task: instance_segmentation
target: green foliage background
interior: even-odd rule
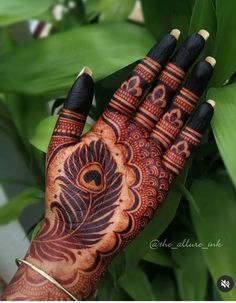
[[[236,117],[236,40],[235,36],[236,20],[236,4],[234,0],[141,0],[145,24],[128,21],[128,17],[134,6],[136,0],[75,0],[75,8],[69,8],[69,0],[61,1],[68,9],[61,21],[55,21],[50,10],[57,0],[0,0],[0,131],[8,136],[21,155],[32,176],[31,182],[15,178],[5,178],[6,172],[1,171],[0,182],[5,186],[20,186],[21,190],[0,208],[0,224],[4,224],[20,216],[21,212],[34,203],[41,203],[44,191],[44,156],[57,116],[50,113],[48,101],[64,98],[73,80],[84,65],[91,66],[96,84],[96,101],[89,114],[94,120],[98,118],[114,91],[133,67],[133,62],[143,57],[155,41],[173,28],[179,28],[182,32],[180,43],[187,34],[205,27],[210,33],[210,37],[204,50],[199,59],[211,54],[216,58],[217,64],[209,88],[202,99],[211,98],[217,101],[212,127],[182,173],[177,179],[164,204],[151,222],[137,238],[113,261],[100,285],[97,300],[236,300],[236,287],[229,292],[219,292],[216,288],[216,281],[222,275],[230,275],[236,281],[235,239],[236,235],[236,197],[235,193],[236,179],[236,140],[235,135]],[[175,243],[188,239],[192,242],[201,242],[206,246],[210,243],[216,243],[219,239],[223,246],[205,249],[197,248],[180,248],[176,250],[166,247],[153,250],[148,246],[153,239]],[[42,39],[27,38],[25,22],[34,19],[51,22],[53,26],[49,36]],[[10,172],[12,159],[6,158]],[[90,128],[87,123],[85,131]],[[60,99],[55,104],[60,105]]]

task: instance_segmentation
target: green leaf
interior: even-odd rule
[[[223,0],[215,0],[216,4],[217,30],[215,39],[214,50],[213,54],[216,59],[217,64],[216,64],[214,73],[213,74],[213,78],[211,83],[215,86],[221,85],[235,72],[236,68],[236,55],[235,57],[236,49],[236,39],[233,38],[235,34],[236,22],[236,18],[235,1],[233,0],[221,1]]]
[[[180,298],[177,297],[176,284],[173,276],[170,271],[165,270],[161,270],[160,268],[156,271],[154,279],[151,281],[153,292],[155,296],[155,300],[162,301],[176,301]]]
[[[89,132],[90,128],[91,130],[92,125],[88,123],[85,123],[83,130],[82,135],[87,134],[85,133]]]
[[[175,181],[175,187],[179,190],[182,195],[186,200],[189,204],[193,206],[198,213],[199,211],[197,205],[194,199],[189,191],[182,183],[178,182],[178,179],[176,183]]]
[[[145,24],[148,30],[152,33],[155,38],[159,38],[163,35],[169,32],[172,28],[177,28],[181,30],[181,34],[180,39],[185,38],[188,31],[189,24],[192,10],[194,2],[193,0],[180,0],[182,1],[164,0],[164,4],[162,0],[141,0],[145,20]]]
[[[138,264],[139,260],[149,252],[150,248],[150,242],[153,240],[158,238],[161,234],[169,225],[173,219],[178,208],[181,197],[181,193],[173,186],[163,204],[154,217],[148,224],[144,229],[132,242],[125,250],[126,259],[127,265],[126,271],[128,271],[132,268]],[[177,179],[183,183],[185,183],[186,178],[188,170],[188,166],[186,166]]]
[[[44,12],[54,3],[57,1],[53,0],[42,0],[38,1],[26,0],[1,0],[0,3],[0,26],[7,25],[20,21],[26,20],[28,19]]]
[[[192,32],[197,32],[201,29],[203,29],[207,30],[210,34],[209,38],[203,50],[200,55],[200,58],[204,58],[212,53],[213,49],[216,31],[217,25],[215,10],[212,0],[196,0],[193,9],[189,27],[189,34],[194,33]]]
[[[45,152],[46,154],[48,147],[53,131],[58,118],[58,115],[54,115],[46,118],[39,123],[36,129],[34,134],[30,140],[30,143],[35,147],[41,151]],[[91,125],[87,123],[85,123],[83,131],[83,134],[87,133],[90,129]]]
[[[40,229],[42,227],[43,223],[44,220],[40,220],[42,221],[39,221],[33,230],[31,238],[31,242],[32,242]]]
[[[94,79],[98,80],[123,67],[131,62],[144,56],[153,43],[152,39],[142,27],[122,22],[116,23],[105,23],[98,25],[92,25],[81,27],[61,33],[55,34],[47,38],[38,40],[21,47],[16,48],[12,51],[0,56],[0,91],[23,92],[30,94],[48,94],[55,96],[66,94],[74,79],[83,66],[87,65],[90,66],[94,73]]]
[[[31,139],[30,138],[30,143],[35,147],[40,150],[46,153],[48,148],[49,143],[54,129],[56,122],[58,118],[58,115],[54,115],[46,118],[39,123],[36,129],[35,133]]]
[[[217,180],[205,179],[194,182],[191,189],[192,194],[197,202],[200,214],[197,214],[192,207],[191,209],[191,213],[196,231],[200,242],[207,248],[202,250],[205,261],[214,281],[215,285],[219,277],[223,275],[230,275],[236,282],[236,263],[235,252],[236,248],[234,239],[236,238],[235,220],[236,216],[236,197],[235,192],[231,184],[226,182],[225,178],[222,180]],[[220,292],[221,297],[225,300],[236,300],[236,289],[235,287],[228,292]],[[218,241],[218,247],[216,246]]]
[[[235,137],[236,119],[235,121],[236,111],[236,85],[232,84],[221,88],[211,88],[208,92],[207,98],[216,100],[217,105],[216,105],[212,122],[212,126],[217,145],[225,165],[230,176],[235,186],[236,186],[236,152],[235,154],[236,146],[236,142],[233,138]]]
[[[141,259],[143,260],[157,265],[169,267],[175,267],[176,265],[171,256],[162,248],[158,248],[158,249],[148,251],[148,253]]]
[[[207,284],[207,268],[203,258],[201,248],[191,247],[180,247],[177,249],[173,249],[171,250],[173,258],[177,264],[177,268],[175,268],[175,274],[181,299],[181,300],[186,301],[200,301],[205,299]],[[199,242],[189,233],[180,231],[173,234],[175,246],[176,248],[176,244],[181,243],[185,240],[192,244]]]
[[[6,99],[5,103],[18,130],[20,134],[23,139],[27,140],[31,137],[37,126],[39,122],[47,116],[47,111],[45,103],[45,98],[38,96],[33,96],[6,94]]]
[[[118,280],[123,274],[125,270],[125,256],[123,251],[121,251],[112,261],[108,269],[112,276],[115,282],[119,281]]]
[[[151,285],[145,273],[141,268],[137,267],[137,268],[130,269],[129,273],[128,274],[121,277],[118,282],[122,287],[130,296],[133,300],[135,300],[139,301],[143,300],[147,301],[154,300],[154,296],[152,290]]]
[[[128,17],[132,10],[134,6],[135,2],[135,0],[125,0],[127,1],[119,0],[99,0],[97,4],[97,9],[100,13],[100,20],[104,21],[120,21],[124,20]]]
[[[130,298],[128,296],[121,288],[114,284],[114,282],[111,275],[109,271],[107,271],[99,284],[98,291],[96,298],[97,301],[114,301],[112,300],[119,301],[128,301]]]
[[[0,178],[0,184],[7,185],[26,185],[28,186],[33,185],[28,182],[30,181],[18,179],[8,178]]]
[[[38,201],[43,199],[44,195],[44,192],[37,188],[32,187],[28,187],[20,193],[12,198],[6,203],[0,207],[0,225],[5,224],[12,220],[17,219],[23,209],[30,204],[38,202]]]

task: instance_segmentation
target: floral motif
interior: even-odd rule
[[[178,128],[181,128],[183,123],[181,120],[181,114],[180,110],[176,108],[177,109],[174,109],[164,115],[163,119],[168,122],[172,124],[174,126]]]
[[[128,80],[123,83],[121,87],[124,90],[128,92],[133,96],[134,96],[138,97],[142,95],[142,90],[140,86],[140,78],[137,76],[133,76]]]
[[[173,145],[172,150],[171,148],[172,152],[173,152],[178,155],[182,157],[186,158],[190,156],[190,152],[188,147],[188,143],[185,141],[179,141],[177,144]]]
[[[156,86],[152,93],[151,93],[147,96],[147,100],[153,104],[154,105],[158,107],[163,108],[166,106],[166,98],[165,100],[166,95],[166,91],[164,85],[161,84]]]

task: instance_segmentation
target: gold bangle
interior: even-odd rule
[[[52,277],[42,270],[38,268],[34,265],[27,261],[23,259],[17,258],[15,261],[18,267],[19,265],[20,267],[21,263],[22,263],[26,265],[35,271],[46,279],[59,288],[65,293],[72,299],[75,301],[78,301],[77,298],[76,298],[67,290],[57,281]]]

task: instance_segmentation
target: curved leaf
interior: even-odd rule
[[[207,98],[216,100],[216,105],[212,122],[212,126],[217,145],[225,165],[230,176],[235,186],[236,186],[236,152],[235,154],[236,146],[235,136],[236,122],[235,118],[236,114],[236,85],[232,84],[221,88],[211,88],[208,92]]]
[[[194,2],[193,0],[183,0],[179,1],[165,0],[163,4],[162,0],[141,0],[145,20],[145,24],[148,30],[152,33],[155,38],[159,38],[174,28],[179,28],[182,33],[180,37],[181,40],[186,37],[188,30],[189,23]]]
[[[181,300],[186,301],[200,301],[205,299],[207,286],[207,268],[203,258],[201,248],[193,247],[180,247],[177,249],[171,250],[173,258],[177,265],[175,269],[175,274],[181,299]],[[197,240],[190,233],[178,231],[173,234],[173,242],[182,243],[185,239],[191,243],[197,243]]]
[[[127,1],[119,0],[112,1],[108,0],[99,0],[97,5],[97,9],[100,13],[100,20],[113,21],[117,21],[126,19],[131,12],[134,6],[135,2],[135,0],[125,0]]]
[[[146,301],[154,300],[154,294],[153,294],[150,282],[149,282],[146,274],[141,268],[137,267],[130,270],[128,274],[123,276],[119,279],[119,284],[130,296],[133,300],[139,300],[137,301],[144,300],[148,300]]]
[[[58,119],[58,115],[55,115],[48,117],[41,121],[38,125],[33,136],[30,140],[30,143],[38,149],[46,153],[48,148],[49,143],[57,120]]]
[[[32,187],[28,187],[30,188],[27,188],[17,195],[13,197],[6,203],[0,207],[0,225],[5,224],[12,220],[17,219],[23,209],[27,206],[40,200],[44,198],[44,194],[40,189]]]
[[[236,210],[236,197],[234,189],[231,184],[226,182],[225,178],[222,180],[218,180],[214,181],[210,179],[206,179],[199,181],[195,181],[191,189],[192,194],[197,202],[200,213],[198,215],[192,207],[191,209],[191,213],[196,231],[200,242],[207,248],[202,250],[205,261],[216,285],[218,278],[224,275],[230,275],[236,282],[236,268],[235,247],[236,230],[235,226]],[[228,292],[219,292],[221,296],[224,300],[236,300],[236,289],[235,287]]]
[[[236,68],[236,58],[235,54],[236,50],[236,39],[234,39],[236,24],[236,19],[235,0],[229,0],[225,1],[219,0],[215,0],[216,6],[217,28],[213,54],[216,59],[217,63],[213,74],[212,83],[217,86],[222,84],[235,72]]]
[[[48,148],[48,147],[53,131],[58,118],[58,115],[54,115],[46,118],[39,123],[32,138],[30,139],[30,143],[38,149],[46,153]],[[91,127],[91,125],[87,123],[85,123],[84,127],[83,134],[89,131]]]
[[[61,33],[55,34],[47,38],[38,40],[21,47],[16,48],[9,52],[0,56],[0,91],[17,92],[32,94],[48,94],[55,96],[66,94],[72,82],[83,66],[88,65],[93,71],[95,80],[100,79],[123,67],[131,62],[136,60],[144,56],[153,43],[152,39],[144,29],[139,26],[121,22],[115,23],[106,23],[81,27]]]
[[[46,11],[52,4],[56,2],[56,0],[42,0],[38,1],[26,0],[1,0],[0,3],[0,26],[7,25],[20,21],[26,20],[30,18],[40,14]]]
[[[210,34],[209,38],[203,50],[200,55],[200,58],[204,58],[212,53],[213,49],[216,31],[217,25],[215,10],[212,0],[196,0],[194,5],[192,14],[189,27],[189,34],[194,33],[192,32],[197,32],[201,29],[206,29]]]

